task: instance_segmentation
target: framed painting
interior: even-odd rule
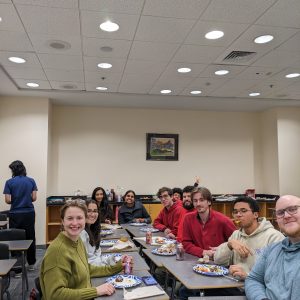
[[[178,161],[178,141],[179,139],[178,134],[165,134],[151,133],[147,133],[146,136],[146,144],[147,148],[146,157],[147,160],[172,161]]]

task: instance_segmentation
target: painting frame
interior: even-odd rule
[[[150,133],[146,133],[146,160],[159,161],[178,161],[179,153],[178,154],[179,134],[172,134]]]

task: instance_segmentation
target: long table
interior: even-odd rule
[[[128,238],[130,237],[128,233],[125,229],[112,229],[113,233],[111,234],[110,234],[103,236],[101,234],[101,239],[119,239],[123,236],[126,236]]]
[[[206,296],[208,297],[202,296],[204,297],[189,297],[188,300],[247,300],[246,296]]]
[[[1,241],[1,243],[3,243],[8,244],[9,248],[9,251],[21,251],[22,255],[22,299],[24,300],[25,298],[25,283],[26,281],[26,286],[28,290],[28,283],[27,272],[25,266],[25,254],[28,249],[32,243],[34,241],[32,240],[15,240],[13,241]]]
[[[101,246],[101,249],[102,253],[115,253],[122,252],[120,253],[125,252],[131,252],[135,251],[138,252],[139,250],[134,244],[132,248],[128,248],[120,250],[115,249],[113,250],[109,249],[112,247],[105,247]],[[113,240],[118,240],[116,239],[110,239]],[[131,241],[130,238],[129,241]]]
[[[123,299],[123,289],[116,289],[116,291],[113,295],[109,296],[106,296],[105,298],[109,300],[118,300]],[[91,281],[93,286],[98,286],[105,283],[105,282],[108,277],[103,277],[99,278],[92,278]],[[169,297],[165,292],[163,295],[151,297],[144,298],[142,299],[151,300],[167,300],[170,298]],[[140,270],[142,271],[137,271],[133,272],[133,275],[141,277],[144,276],[149,276],[151,275],[148,271],[144,270]],[[137,287],[141,287],[146,285],[143,282]],[[102,299],[103,297],[98,297],[95,299]],[[129,288],[128,291],[130,291],[134,288]],[[160,288],[161,288],[158,284],[157,286]]]
[[[6,275],[10,272],[11,269],[17,261],[17,259],[3,259],[5,260],[0,260],[0,300],[2,300],[3,299],[2,294],[2,277]]]

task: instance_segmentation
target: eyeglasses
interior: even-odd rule
[[[163,194],[165,195],[161,195],[160,194],[159,199],[166,199],[170,197],[170,195],[168,194]]]
[[[91,210],[93,209],[88,209],[87,212],[90,213],[99,213],[97,209]]]
[[[293,215],[297,213],[298,209],[300,206],[300,205],[296,205],[294,206],[290,206],[284,209],[276,210],[275,211],[276,218],[279,219],[284,217],[286,211],[289,215]]]
[[[252,211],[250,209],[242,208],[239,210],[235,210],[237,209],[233,210],[232,215],[234,216],[238,214],[239,213],[243,215],[244,214],[248,212],[248,211]]]

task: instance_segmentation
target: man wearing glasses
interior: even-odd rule
[[[173,193],[172,189],[165,187],[161,187],[158,192],[157,195],[161,202],[164,207],[160,212],[158,216],[153,223],[153,227],[160,230],[164,232],[164,233],[167,238],[176,239],[179,224],[182,217],[184,213],[182,206],[177,201],[173,203]]]
[[[229,270],[231,275],[240,279],[245,280],[245,279],[261,253],[263,248],[270,244],[280,241],[284,238],[283,234],[276,230],[271,223],[264,218],[258,218],[259,214],[259,205],[253,198],[246,196],[240,196],[233,203],[234,205],[232,214],[235,222],[240,229],[233,232],[228,241],[220,245],[217,249],[214,256],[214,262],[223,265],[230,266]]]
[[[273,300],[299,300],[300,298],[300,247],[300,198],[292,195],[286,195],[281,197],[277,200],[275,214],[278,225],[280,229],[286,236],[284,240],[269,246],[263,252],[260,258],[251,271],[245,282],[247,299],[252,300],[272,299]]]

